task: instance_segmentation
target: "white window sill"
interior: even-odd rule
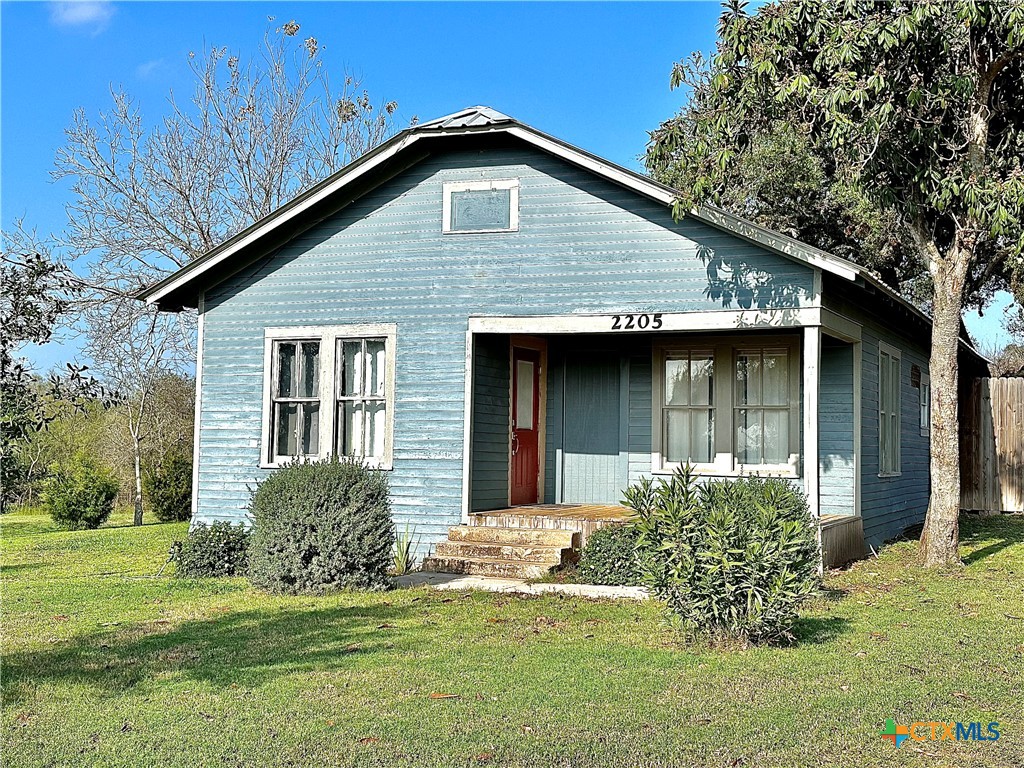
[[[898,472],[879,472],[877,476],[881,479],[897,478],[902,476],[902,471]]]
[[[694,474],[699,476],[720,477],[729,477],[733,478],[758,476],[763,477],[774,477],[788,479],[800,479],[801,476],[787,467],[747,467],[741,471],[733,469],[724,469],[710,465],[694,467]],[[651,475],[667,477],[676,473],[677,468],[652,469]]]
[[[505,233],[514,233],[519,231],[518,227],[514,228],[504,229],[490,229],[468,230],[444,230],[443,235],[467,235],[482,234]]]
[[[293,463],[298,458],[310,463],[317,463],[329,460],[331,456],[306,456],[304,457],[292,457],[271,462],[262,461],[259,466],[260,469],[280,469]],[[368,468],[386,471],[392,471],[394,466],[392,462],[366,460],[365,463]]]

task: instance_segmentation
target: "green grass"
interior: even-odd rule
[[[528,599],[490,594],[447,594],[417,590],[318,597],[272,597],[253,591],[242,579],[190,582],[156,575],[172,540],[184,536],[186,524],[113,527],[74,533],[55,531],[45,517],[26,510],[2,518],[3,668],[2,754],[5,765],[187,766],[324,765],[524,765],[1021,766],[1024,755],[1024,517],[966,522],[963,570],[929,574],[911,565],[913,544],[892,545],[880,557],[829,577],[829,593],[801,619],[796,646],[728,652],[681,644],[655,604],[605,603],[554,597]],[[1003,736],[998,742],[909,742],[898,751],[876,735],[888,716],[906,724],[915,720],[1000,721]]]

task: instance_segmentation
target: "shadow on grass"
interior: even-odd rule
[[[850,623],[847,619],[839,617],[800,617],[795,623],[793,627],[794,640],[796,645],[803,645],[822,644],[830,642],[846,631]]]
[[[306,671],[328,671],[360,665],[368,655],[390,653],[400,630],[390,623],[405,616],[409,609],[382,605],[295,609],[280,608],[235,612],[218,617],[186,622],[167,632],[159,622],[134,623],[124,629],[90,634],[73,639],[69,644],[41,651],[5,655],[2,688],[5,702],[21,700],[39,684],[54,683],[89,686],[114,696],[150,680],[179,676],[223,688],[231,686],[255,687],[283,675]]]
[[[962,545],[985,544],[963,556],[963,562],[968,565],[979,562],[996,554],[1011,546],[1024,545],[1024,516],[1016,515],[999,515],[988,517],[965,516],[961,518],[960,539]]]

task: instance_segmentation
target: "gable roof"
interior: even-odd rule
[[[443,138],[487,134],[503,134],[511,136],[617,184],[665,205],[671,205],[678,196],[677,190],[555,138],[488,107],[476,106],[407,128],[385,142],[177,271],[139,293],[136,297],[160,308],[173,311],[186,306],[196,306],[201,278],[268,237],[278,229],[326,199],[339,195],[360,180],[365,180],[414,146]],[[771,231],[713,206],[704,206],[688,214],[696,219],[759,245],[768,250],[850,280],[870,275],[861,267],[782,234]],[[895,292],[879,283],[879,287],[896,296]]]

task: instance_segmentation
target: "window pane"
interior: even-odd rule
[[[689,458],[692,462],[703,463],[709,463],[712,459],[713,427],[714,427],[713,410],[699,410],[695,409],[690,411],[691,431],[690,442],[691,450]]]
[[[302,404],[302,421],[301,444],[303,455],[317,455],[319,452],[319,404],[309,403]]]
[[[710,405],[713,394],[713,359],[709,356],[696,356],[691,359],[689,368],[690,372],[690,405]]]
[[[763,412],[763,460],[765,464],[787,464],[789,457],[789,411],[773,410]]]
[[[736,399],[738,405],[761,405],[761,363],[759,354],[741,354],[737,356],[736,373]]]
[[[664,391],[665,405],[689,405],[688,397],[690,389],[689,374],[689,360],[685,359],[667,359],[665,365],[665,382]]]
[[[297,456],[298,403],[280,403],[276,405],[277,410],[276,419],[276,437],[275,454],[279,456]]]
[[[302,373],[298,397],[316,397],[318,393],[320,342],[315,341],[301,343],[302,357]]]
[[[515,425],[517,429],[534,430],[534,362],[527,360],[517,360],[516,371],[516,402]]]
[[[366,447],[365,456],[380,458],[384,456],[385,419],[386,412],[385,402],[368,402],[364,404],[365,413]]]
[[[880,409],[884,412],[889,412],[889,399],[890,395],[889,380],[890,368],[888,355],[882,353],[880,356],[880,385],[879,389],[880,405]]]
[[[338,452],[343,455],[352,456],[361,456],[362,452],[364,428],[362,409],[362,404],[346,401],[339,404],[338,426],[339,430],[338,441]]]
[[[510,229],[511,193],[509,189],[496,189],[494,190],[476,190],[458,191],[451,193],[451,229],[457,231],[499,229]]]
[[[689,440],[690,436],[690,412],[686,409],[666,409],[665,414],[665,422],[664,426],[665,434],[665,451],[664,458],[668,463],[684,462],[688,459],[690,452]]]
[[[364,393],[372,396],[383,397],[385,393],[385,343],[383,339],[371,339],[366,341],[366,376]]]
[[[362,381],[362,341],[341,341],[342,350],[341,357],[342,370],[339,379],[340,387],[339,396],[350,396],[361,394],[360,385]]]
[[[282,342],[277,344],[278,354],[278,397],[295,397],[296,355],[296,344],[292,342]]]
[[[762,414],[761,409],[739,409],[735,412],[736,428],[736,457],[738,462],[742,464],[762,464],[762,430],[761,426]]]
[[[788,356],[784,351],[776,353],[765,353],[763,360],[763,404],[768,405],[789,405],[789,375]]]

